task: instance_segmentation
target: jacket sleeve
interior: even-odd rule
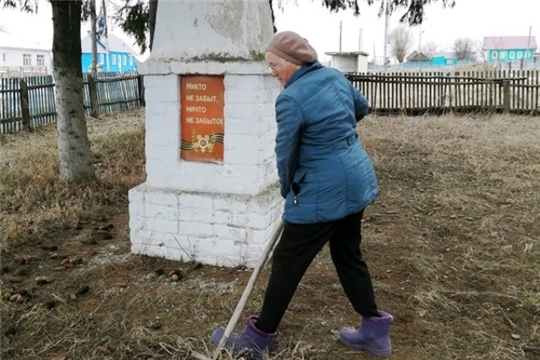
[[[277,170],[280,183],[282,197],[286,198],[291,186],[297,167],[298,154],[300,131],[302,125],[303,117],[301,112],[296,102],[288,96],[279,96],[276,102],[276,113],[277,129],[275,149],[277,165]]]
[[[353,95],[355,111],[355,117],[357,122],[363,119],[366,114],[368,113],[369,109],[369,105],[367,100],[364,95],[351,84],[351,88]]]

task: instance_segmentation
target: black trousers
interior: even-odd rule
[[[256,327],[267,333],[275,332],[302,278],[310,264],[326,243],[329,241],[331,256],[342,286],[353,307],[358,314],[366,317],[379,316],[374,294],[372,282],[367,265],[363,259],[360,248],[361,240],[361,220],[364,212],[360,212],[336,221],[312,224],[296,224],[286,223],[281,237],[274,251],[271,273],[260,315],[256,323]]]

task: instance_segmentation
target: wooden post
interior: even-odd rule
[[[450,111],[455,111],[451,108],[453,108],[453,97],[455,93],[455,86],[452,86],[452,78],[450,77],[450,73],[448,73],[447,84],[448,92],[447,97],[448,95],[449,105]]]
[[[139,75],[138,80],[138,90],[139,94],[140,106],[144,107],[145,105],[145,101],[144,82],[144,77],[143,75]]]
[[[31,131],[30,117],[29,100],[28,89],[26,81],[21,79],[20,82],[20,101],[22,117],[23,130],[27,131]]]
[[[97,118],[99,117],[99,105],[97,95],[97,85],[94,77],[92,74],[88,74],[89,96],[90,94],[91,115],[92,117]]]
[[[503,112],[508,113],[510,110],[510,80],[503,80]]]

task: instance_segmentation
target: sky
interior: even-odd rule
[[[412,48],[417,49],[420,40],[423,45],[429,42],[436,42],[442,50],[451,50],[454,40],[458,38],[469,38],[480,44],[484,36],[528,36],[530,26],[533,34],[540,43],[540,0],[456,0],[456,6],[451,9],[443,7],[440,1],[425,7],[424,23],[420,26],[410,27],[415,43]],[[382,57],[384,42],[384,18],[377,15],[381,0],[376,0],[374,5],[368,6],[366,0],[360,0],[361,12],[360,17],[354,17],[351,10],[333,14],[321,5],[321,0],[274,0],[275,6],[276,24],[278,31],[289,30],[298,32],[312,44],[319,54],[320,59],[326,60],[325,52],[339,51],[340,33],[340,21],[342,25],[342,51],[358,51],[360,44],[360,33],[362,33],[362,50],[368,53],[371,60],[373,56]],[[47,46],[52,44],[52,31],[51,8],[46,0],[39,0],[40,6],[37,14],[28,14],[0,8],[0,25],[12,33],[24,39],[34,41]],[[389,31],[399,25],[399,19],[404,12],[403,8],[391,16]],[[134,41],[117,28],[111,31],[124,40],[131,47]],[[84,33],[89,29],[89,23],[82,25]],[[140,58],[146,59],[147,53]]]

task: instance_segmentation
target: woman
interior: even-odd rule
[[[248,316],[246,327],[241,333],[232,334],[226,345],[229,349],[255,359],[261,359],[263,352],[269,351],[279,334],[277,329],[301,279],[314,258],[324,245],[329,241],[331,256],[343,288],[356,312],[362,317],[359,329],[341,329],[338,339],[349,348],[365,350],[376,355],[388,356],[392,353],[389,334],[393,316],[377,309],[371,278],[360,251],[361,235],[361,221],[364,209],[376,199],[378,192],[376,177],[371,161],[358,138],[356,124],[367,114],[369,107],[366,99],[339,71],[324,67],[317,61],[317,53],[304,38],[293,32],[288,31],[275,34],[267,47],[266,60],[274,76],[285,88],[276,101],[276,120],[278,125],[275,148],[281,195],[285,198],[284,215],[285,227],[273,255],[272,270],[260,316]],[[223,328],[218,328],[211,336],[216,346],[223,335]]]

